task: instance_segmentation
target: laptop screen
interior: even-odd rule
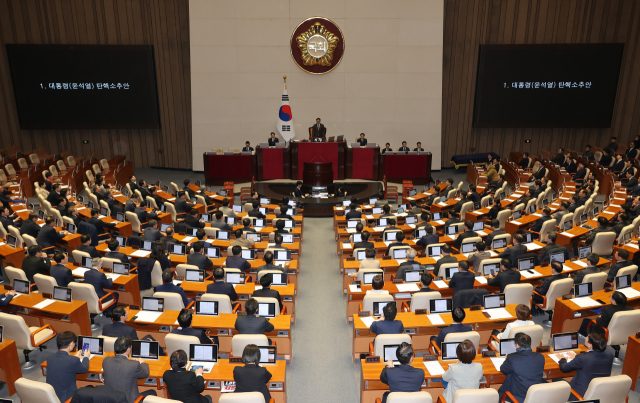
[[[554,352],[574,349],[578,348],[578,332],[570,332],[568,333],[561,333],[552,335],[552,344]]]
[[[185,255],[186,251],[186,245],[180,244],[172,244],[171,247],[171,254],[180,255]]]
[[[93,258],[91,257],[84,257],[83,255],[82,260],[82,267],[91,268],[92,266],[92,262]]]
[[[226,283],[235,284],[244,284],[244,276],[239,272],[233,272],[227,271],[225,274],[225,281]]]
[[[441,345],[442,356],[442,360],[454,360],[458,359],[456,349],[457,351],[457,346],[461,343],[459,342],[442,342]]]
[[[282,234],[283,240],[283,242],[281,243],[291,244],[294,242],[294,238],[293,234]]]
[[[526,270],[533,269],[535,266],[535,259],[536,258],[532,257],[531,258],[527,258],[519,259],[518,262],[518,270],[523,271],[521,270]]]
[[[287,250],[276,250],[275,253],[274,260],[279,261],[291,261],[291,251]]]
[[[429,257],[438,256],[441,254],[441,246],[430,246],[426,249],[428,249],[428,255]]]
[[[77,348],[81,351],[86,349],[93,355],[103,355],[104,351],[103,344],[105,339],[94,337],[82,336],[78,336],[78,341]]]
[[[457,233],[458,233],[458,226],[452,225],[448,227],[447,228],[447,234],[449,235],[453,235]]]
[[[492,243],[492,248],[495,249],[505,248],[507,245],[507,243],[506,238],[497,238],[499,239],[494,239]]]
[[[16,248],[17,240],[18,239],[14,236],[9,234],[7,236],[7,243],[10,247],[15,248]]]
[[[349,207],[351,203],[351,201],[349,200],[343,200],[342,205],[342,207]]]
[[[217,362],[218,356],[218,345],[212,344],[203,345],[201,344],[190,344],[189,351],[189,357],[191,361],[204,362]]]
[[[185,274],[185,281],[196,282],[204,282],[204,271],[202,270],[186,269]]]
[[[369,273],[364,273],[363,276],[363,284],[367,285],[371,285],[374,277],[380,274],[381,273],[376,272],[373,272]]]
[[[575,284],[574,287],[574,295],[576,298],[581,297],[591,296],[592,294],[592,284],[593,283],[589,282],[587,283],[583,283]]]
[[[246,259],[247,260],[255,260],[255,250],[249,250],[243,249],[241,253],[242,258]]]
[[[514,220],[518,220],[519,219],[522,217],[522,211],[520,210],[516,210],[518,211],[514,211],[512,215]]]
[[[265,317],[274,318],[276,315],[276,303],[259,303],[258,306],[258,310],[257,312],[258,316]]]
[[[498,263],[494,263],[492,264],[487,264],[483,265],[483,273],[486,277],[487,276],[491,274],[494,274],[499,272],[499,265]]]
[[[256,233],[251,233],[247,232],[246,235],[246,239],[249,239],[254,241],[255,242],[260,242],[260,234]]]
[[[414,232],[414,236],[417,238],[421,238],[427,235],[427,233],[425,229],[416,229]]]
[[[142,306],[142,310],[149,311],[159,312],[163,312],[164,298],[143,297]]]
[[[516,348],[515,339],[511,338],[512,339],[500,339],[499,351],[501,356],[504,356],[508,354],[514,353],[516,352]]]
[[[429,313],[446,313],[452,311],[452,298],[447,298],[445,299],[434,299],[430,300],[430,306]]]
[[[26,280],[14,279],[13,283],[13,287],[16,292],[19,293],[28,295],[30,292],[30,282]]]
[[[534,238],[533,239],[533,234],[531,233],[527,233],[525,237],[525,241],[526,243],[530,243],[533,242]]]
[[[373,315],[377,317],[379,317],[383,316],[383,311],[384,307],[391,303],[395,304],[395,302],[384,301],[381,301],[377,302],[373,302]]]
[[[67,223],[66,230],[70,233],[75,234],[76,228],[75,224]]]
[[[406,271],[404,272],[405,276],[405,282],[409,283],[410,282],[419,282],[421,278],[422,270],[409,270],[411,271]]]
[[[500,294],[484,295],[483,298],[483,305],[485,309],[488,309],[505,307],[505,294],[502,294],[498,293]]]
[[[362,250],[358,250],[357,253],[356,259],[359,261],[365,260],[366,258],[366,251]]]
[[[229,225],[234,226],[236,223],[236,219],[233,217],[226,217],[226,223]]]
[[[161,232],[166,233],[166,230],[173,225],[169,224],[162,223],[160,228]]]
[[[385,233],[385,241],[396,241],[396,239],[397,231],[390,231]]]
[[[406,259],[407,257],[407,249],[394,249],[393,254],[393,258],[396,259]]]
[[[72,300],[72,290],[69,288],[64,287],[54,286],[53,295],[53,299],[60,301],[69,302],[73,301]]]
[[[617,290],[627,288],[631,286],[631,279],[630,275],[623,275],[625,276],[621,276],[615,277],[615,289]]]
[[[241,213],[242,211],[242,207],[239,205],[232,205],[232,210],[237,213]]]
[[[269,205],[270,203],[270,199],[268,198],[260,198],[260,199],[259,203],[262,204]]]
[[[151,251],[152,243],[151,241],[143,241],[141,249],[147,251]]]
[[[388,225],[387,222],[387,218],[380,218],[379,217],[377,226],[380,227],[384,227]]]
[[[461,252],[464,253],[471,253],[475,251],[475,244],[471,242],[469,242],[461,245]]]
[[[536,212],[536,207],[535,205],[531,205],[529,209],[530,213],[533,214]]]
[[[372,212],[373,215],[381,215],[383,213],[383,209],[380,207],[373,207]]]
[[[580,220],[581,224],[583,224],[587,222],[588,220],[588,215],[586,214],[584,214],[580,216]]]
[[[435,221],[437,221],[441,219],[441,213],[439,212],[434,212],[432,216],[432,220]]]
[[[115,274],[128,275],[129,273],[130,267],[129,269],[130,265],[129,263],[123,264],[125,263],[113,263],[113,271]]]
[[[354,244],[355,243],[362,242],[362,234],[360,233],[354,233],[356,234],[352,234],[352,239]]]
[[[276,355],[277,346],[261,346],[259,347],[260,353],[260,361],[259,359],[260,364],[264,364],[268,365],[277,363],[276,362],[277,353]]]
[[[417,220],[415,216],[409,216],[405,217],[405,224],[409,225],[410,224],[415,224]]]
[[[221,240],[229,240],[230,234],[228,231],[217,231],[216,235],[216,239]]]
[[[477,221],[479,222],[474,222],[473,227],[473,231],[482,231],[484,228],[484,222],[482,221]]]
[[[394,363],[398,361],[397,356],[397,349],[398,349],[400,345],[399,344],[396,344],[392,345],[384,345],[383,352],[384,363],[385,362],[390,361],[394,362]]]
[[[549,258],[550,262],[551,263],[555,261],[557,261],[564,264],[565,260],[564,252],[557,252],[559,253],[550,254]]]
[[[254,227],[259,227],[257,228],[265,227],[265,219],[255,218],[254,221]]]
[[[445,268],[445,279],[449,281],[454,274],[459,272],[459,267],[455,266],[457,267],[449,267]]]
[[[196,300],[196,315],[212,315],[217,316],[219,312],[218,311],[218,301],[210,301]]]
[[[258,209],[260,212],[261,213],[264,215],[268,214],[267,213],[267,208],[265,207],[259,207]]]
[[[146,359],[157,360],[159,356],[159,342],[152,342],[137,340],[132,341],[131,354],[131,358],[141,358]]]
[[[564,226],[564,230],[566,231],[570,230],[573,226],[573,222],[569,220],[570,221],[565,221]]]
[[[370,198],[369,200],[369,204],[371,205],[375,204],[378,200],[377,198]]]
[[[218,247],[208,247],[204,249],[206,254],[209,258],[219,258],[220,256],[220,248]]]

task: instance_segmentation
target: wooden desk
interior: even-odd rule
[[[136,305],[141,306],[141,300],[139,284],[137,274],[130,273],[129,275],[121,275],[113,281],[112,287],[104,289],[108,292],[114,291],[119,293],[118,304]],[[72,270],[76,269],[80,267],[77,263],[69,263],[65,266]],[[73,275],[77,278],[84,278],[84,276]],[[101,272],[105,273],[102,269]]]
[[[220,383],[225,381],[229,382],[234,381],[233,374],[233,369],[237,366],[245,365],[240,363],[231,363],[226,359],[219,359],[217,364],[215,365],[210,373],[204,373],[203,377],[206,381],[204,394],[211,396],[214,402],[217,402],[222,394],[220,391]],[[273,375],[268,385],[270,394],[274,401],[280,403],[286,403],[286,375],[286,362],[282,360],[277,360],[275,365],[262,365]]]
[[[34,308],[33,306],[43,301],[44,299],[41,293],[33,293],[29,295],[23,295],[13,298],[8,306],[0,308],[0,310],[7,311],[11,310],[16,313],[24,318],[28,326],[36,326],[41,327],[49,323],[54,328],[56,332],[72,331],[78,335],[92,335],[89,313],[86,302],[77,300],[70,302],[57,301],[41,309]],[[6,293],[4,287],[0,285],[0,294]],[[14,308],[23,308],[16,311],[13,311]]]
[[[640,366],[640,339],[634,335],[629,337],[624,361],[622,370],[622,374],[629,376],[632,380],[631,390],[635,391],[637,384]]]
[[[0,381],[5,382],[7,385],[8,391],[10,396],[16,393],[14,382],[22,376],[21,368],[17,350],[16,344],[13,340],[5,339],[0,344],[0,364]]]
[[[100,219],[104,222],[107,223],[117,222],[116,226],[112,229],[113,228],[107,228],[107,231],[117,232],[119,235],[127,238],[133,234],[132,227],[131,223],[127,222],[119,222],[111,217],[105,217]],[[86,208],[77,209],[78,213],[86,222],[90,217],[90,209]]]
[[[25,257],[25,248],[12,248],[5,243],[0,246],[0,257],[2,257],[6,263],[6,265],[18,268],[22,268],[22,263]]]

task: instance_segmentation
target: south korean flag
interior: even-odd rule
[[[289,99],[286,88],[286,82],[285,84],[282,97],[282,102],[281,106],[279,110],[279,115],[277,125],[278,130],[283,139],[288,142],[295,137],[295,133],[293,125],[291,108],[289,104]]]

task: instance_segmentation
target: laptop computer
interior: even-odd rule
[[[514,211],[512,215],[513,219],[513,220],[517,220],[521,218],[522,216],[522,211],[520,210],[516,210],[518,211]]]
[[[580,224],[585,224],[588,220],[588,214],[585,213],[580,216]]]
[[[203,221],[203,222],[207,223],[211,221],[211,216],[208,214],[202,214],[201,217]]]
[[[241,213],[242,211],[242,206],[238,205],[232,205],[232,210],[236,213]]]
[[[185,281],[196,282],[204,282],[205,274],[203,270],[187,269],[185,271]]]
[[[171,248],[170,253],[176,255],[185,255],[186,253],[186,245],[181,244],[177,244],[173,243],[175,244],[171,244]]]
[[[507,246],[507,242],[506,238],[497,238],[492,241],[492,249],[499,249],[504,248]]]
[[[473,231],[480,231],[484,230],[484,222],[482,221],[477,221],[479,222],[474,222],[473,227]]]
[[[377,198],[369,198],[369,203],[370,205],[374,205],[378,200]]]
[[[615,288],[617,290],[627,288],[631,286],[631,276],[629,275],[625,275],[623,276],[619,276],[614,278]]]
[[[380,207],[373,207],[372,210],[372,214],[375,215],[379,215],[383,214],[383,209]]]
[[[387,218],[379,218],[377,221],[377,227],[386,227],[388,225],[387,220]]]
[[[277,261],[282,261],[286,262],[291,261],[291,251],[289,250],[275,250],[274,256],[274,260]]]
[[[356,234],[352,234],[352,239],[353,243],[363,242],[362,241],[362,234],[360,233],[354,233]],[[284,237],[283,239],[283,244],[284,242]]]
[[[293,234],[281,234],[283,239],[282,243],[287,244],[293,244],[294,242],[294,238]]]
[[[123,275],[129,275],[130,268],[130,264],[128,263],[115,263],[114,261],[113,266],[113,273]]]
[[[414,237],[417,239],[421,238],[427,235],[427,234],[426,230],[421,228],[422,229],[418,229],[414,230]]]
[[[144,297],[142,299],[142,311],[163,312],[164,310],[164,299],[162,298]]]
[[[343,200],[342,203],[342,207],[349,207],[351,203],[351,201],[349,200]]]
[[[141,247],[142,250],[147,251],[151,251],[152,246],[153,242],[149,241],[143,241]]]
[[[361,261],[366,259],[366,251],[364,250],[358,250],[356,254],[356,260]]]
[[[271,203],[270,199],[268,198],[260,198],[259,203],[262,205],[270,205]]]
[[[437,221],[441,220],[441,213],[439,212],[434,212],[432,215],[432,219],[433,221]]]
[[[574,287],[574,297],[578,298],[579,297],[587,297],[592,295],[593,293],[592,288],[592,284],[593,283],[589,282],[587,283],[583,283],[575,284]]]
[[[393,252],[393,258],[396,259],[406,259],[407,257],[407,249],[394,249]]]
[[[252,249],[243,249],[241,252],[242,259],[243,258],[247,260],[255,260],[255,253],[256,251]]]
[[[399,361],[397,358],[397,350],[400,346],[400,344],[395,344],[391,345],[384,345],[383,348],[383,362],[393,361],[394,366],[400,365]]]
[[[291,220],[284,220],[285,222],[285,229],[290,229],[295,228],[295,221]]]
[[[452,311],[452,298],[445,298],[443,299],[434,299],[430,300],[430,306],[429,313],[447,313]]]
[[[363,284],[367,285],[371,285],[374,277],[375,277],[378,275],[380,275],[380,273],[376,272],[370,272],[372,273],[366,272],[368,273],[363,273]]]
[[[549,255],[549,259],[550,263],[557,261],[564,264],[565,260],[564,252],[559,252],[557,253],[551,254]]]
[[[76,232],[76,226],[74,224],[68,223],[67,222],[66,229],[70,234],[75,234]]]
[[[500,339],[499,348],[499,352],[500,356],[504,356],[508,354],[514,353],[516,352],[516,348],[515,339],[511,338],[507,338],[509,339]]]
[[[471,253],[476,251],[477,249],[474,242],[469,242],[461,245],[461,253]]]
[[[210,373],[218,359],[218,345],[214,344],[208,344],[204,345],[200,344],[190,344],[189,353],[190,364],[188,369],[192,371],[202,368],[205,373]]]
[[[234,217],[226,217],[226,223],[231,226],[235,226],[236,224],[236,218]]]
[[[533,269],[535,266],[535,257],[529,257],[531,258],[526,258],[518,259],[518,270],[520,271]]]
[[[566,231],[571,230],[573,226],[573,222],[569,220],[564,222],[564,231]]]
[[[7,237],[7,242],[8,246],[13,247],[11,248],[16,248],[17,243],[17,239],[15,236],[8,234]]]
[[[149,342],[151,341],[133,340],[131,348],[131,358],[141,358],[145,360],[157,360],[159,357],[159,342],[155,341]]]
[[[220,248],[218,247],[206,247],[205,250],[205,254],[210,258],[219,258],[220,256]]]
[[[53,295],[53,299],[59,301],[67,302],[71,302],[72,300],[72,292],[71,288],[56,286],[54,286]]]
[[[16,279],[14,279],[13,288],[16,293],[20,295],[29,295],[30,293],[30,282],[26,280]]]
[[[454,274],[459,272],[459,267],[449,267],[445,268],[445,278],[446,280],[450,280]]]
[[[490,275],[490,274],[494,275],[499,272],[499,263],[494,263],[490,264],[487,264],[483,265],[483,275],[486,276]]]
[[[389,232],[385,232],[385,241],[396,241],[397,231],[387,231]]]
[[[441,358],[443,361],[452,360],[456,360],[458,359],[457,354],[457,346],[461,343],[459,342],[444,342],[442,343],[441,344]]]
[[[90,359],[94,356],[100,356],[104,355],[104,339],[96,337],[82,336],[78,336],[77,349],[80,351],[88,350],[90,353]]]
[[[421,276],[423,272],[422,270],[409,270],[404,272],[405,278],[405,282],[408,283],[416,283],[420,281],[421,280]]]
[[[405,224],[409,225],[411,224],[415,224],[417,222],[417,218],[414,216],[406,216],[405,219]]]
[[[216,239],[221,240],[229,240],[230,238],[230,232],[228,231],[217,231],[216,234]]]
[[[586,259],[587,256],[590,252],[591,254],[592,247],[590,246],[586,246],[579,248],[578,252],[579,259]]]
[[[505,308],[505,293],[499,293],[497,294],[491,294],[483,296],[483,307],[486,309],[501,308]]]
[[[219,312],[218,308],[219,302],[217,301],[210,301],[196,300],[196,315],[203,315],[218,316]]]
[[[258,233],[253,233],[247,232],[245,233],[246,239],[250,239],[254,241],[255,242],[260,242],[261,240],[261,235]]]
[[[244,284],[245,278],[244,273],[238,272],[225,271],[225,282],[231,284]]]
[[[286,274],[282,273],[270,273],[272,277],[272,280],[271,285],[274,286],[286,286],[288,277]]]
[[[277,346],[259,346],[260,354],[260,358],[259,363],[262,365],[275,365],[277,357]]]
[[[265,227],[265,219],[255,218],[253,220],[253,226],[257,228],[261,228]]]
[[[373,302],[373,310],[372,315],[376,317],[380,317],[383,316],[383,309],[390,303],[394,303],[395,305],[395,302],[391,301],[392,302],[386,301],[379,301],[377,302]]]
[[[275,318],[276,314],[276,303],[272,303],[270,302],[268,303],[259,303],[257,312],[258,316],[270,318]]]
[[[268,213],[267,208],[265,207],[259,207],[258,209],[263,215],[267,215]]]
[[[452,225],[446,228],[446,234],[449,235],[454,235],[458,233],[458,226],[454,225]]]
[[[579,345],[577,332],[568,332],[566,333],[560,333],[552,335],[552,347],[554,352],[569,350],[577,349]]]
[[[430,257],[439,256],[441,253],[441,246],[430,246],[427,248],[428,256]]]

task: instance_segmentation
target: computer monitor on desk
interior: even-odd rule
[[[131,348],[131,358],[141,358],[147,360],[157,360],[159,357],[159,342],[153,341],[153,342],[137,340],[133,340]]]
[[[429,313],[433,314],[436,313],[447,313],[452,311],[452,298],[446,298],[444,299],[434,299],[430,300],[430,306]]]

